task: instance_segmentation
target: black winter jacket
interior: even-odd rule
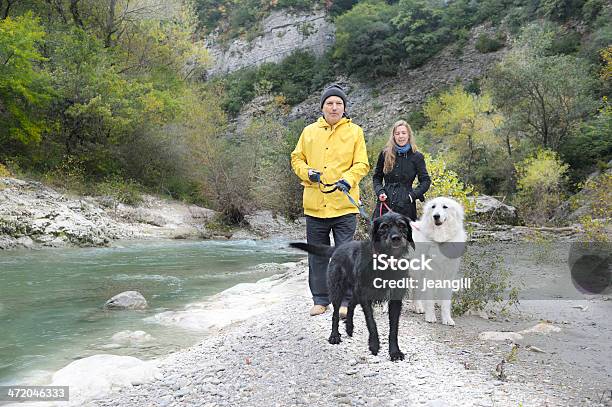
[[[397,153],[394,168],[387,174],[383,174],[384,162],[385,158],[384,151],[380,153],[373,178],[373,186],[377,197],[384,192],[387,196],[386,204],[394,211],[398,212],[408,217],[413,220],[416,220],[416,200],[425,201],[424,195],[431,185],[431,180],[426,168],[424,157],[422,153],[410,150],[404,154]],[[378,200],[373,216],[375,219],[381,212],[380,207],[381,203]],[[415,190],[412,186],[415,178],[418,178],[419,184]],[[386,213],[386,208],[383,206],[382,214]]]

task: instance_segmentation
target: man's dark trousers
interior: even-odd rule
[[[332,218],[319,218],[306,215],[307,243],[312,244],[317,244],[330,245],[329,232],[333,233],[335,246],[339,246],[345,243],[352,241],[356,230],[356,214],[349,214]],[[309,284],[313,299],[315,305],[322,305],[326,306],[330,304],[328,296],[327,279],[327,269],[329,260],[322,257],[308,254],[309,274]],[[347,304],[350,298],[344,297],[343,305]]]

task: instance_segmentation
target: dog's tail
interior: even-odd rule
[[[316,244],[311,244],[299,242],[289,243],[291,247],[302,250],[315,255],[327,258],[331,258],[336,248],[335,246],[331,246]]]

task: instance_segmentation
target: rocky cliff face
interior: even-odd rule
[[[219,43],[217,35],[213,34],[206,41],[207,47],[214,64],[207,72],[208,76],[230,73],[241,68],[255,66],[268,62],[279,62],[296,50],[307,50],[321,56],[327,49],[333,45],[335,37],[335,26],[327,20],[324,10],[305,13],[288,14],[286,10],[274,12],[261,22],[262,33],[250,42],[244,39],[236,39],[227,44]]]
[[[411,69],[401,69],[397,76],[379,81],[359,82],[352,79],[338,78],[338,82],[347,90],[349,99],[347,112],[353,121],[363,127],[367,138],[378,135],[385,135],[395,121],[406,118],[410,112],[418,110],[424,101],[438,91],[460,83],[466,85],[474,79],[484,77],[487,71],[507,53],[507,47],[495,52],[484,54],[475,49],[476,38],[483,32],[491,34],[494,30],[485,26],[479,26],[471,31],[468,43],[459,52],[453,44],[419,68]],[[305,119],[307,123],[313,121],[320,115],[319,104],[320,93],[316,93],[308,99],[293,108],[285,120]]]

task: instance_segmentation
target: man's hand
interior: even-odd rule
[[[337,184],[335,184],[338,189],[343,192],[348,192],[351,188],[350,184],[345,180],[344,179],[340,179],[340,180],[335,183]]]
[[[320,172],[314,169],[309,169],[308,172],[309,181],[317,183],[320,182],[320,178],[321,174]]]
[[[384,192],[382,193],[378,196],[378,197],[381,202],[382,202],[386,201],[387,197],[387,196]]]

